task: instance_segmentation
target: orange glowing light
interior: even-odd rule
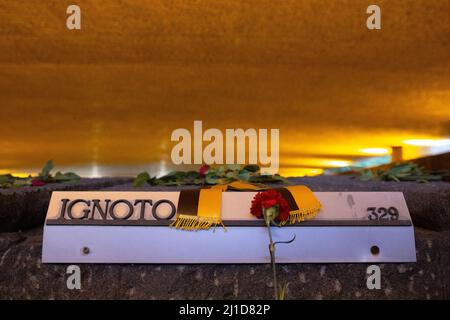
[[[316,176],[322,174],[323,174],[324,170],[323,169],[313,168],[282,168],[280,171],[280,175],[284,176],[285,177],[297,177],[312,176]]]
[[[361,152],[365,154],[372,155],[386,155],[390,153],[390,150],[386,148],[362,148],[364,149],[360,149],[360,153]]]
[[[443,146],[450,145],[450,139],[407,139],[409,140],[404,140],[403,143],[414,146],[421,147],[439,147]]]

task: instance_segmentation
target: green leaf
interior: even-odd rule
[[[221,165],[222,166],[214,167],[210,167],[210,168],[207,173],[220,175],[220,176],[225,174],[227,172],[227,168],[225,166]]]
[[[186,172],[180,171],[172,171],[166,175],[159,178],[158,179],[165,182],[174,181],[178,180],[183,179],[186,177]]]
[[[163,178],[165,177],[167,178],[172,177],[179,178],[177,177],[182,177],[186,176],[186,172],[180,171],[173,171],[169,172],[166,176],[163,176]]]
[[[45,179],[49,177],[51,171],[54,167],[53,161],[51,160],[49,160],[43,168],[39,174],[39,177]]]
[[[5,175],[0,175],[0,188],[8,189],[11,188],[17,188],[31,185],[31,178],[21,178],[15,177],[9,174]]]
[[[31,184],[32,179],[22,179],[16,178],[18,179],[15,179],[12,185],[12,187],[19,188],[19,187],[30,186]]]
[[[250,172],[258,172],[260,171],[260,167],[257,165],[247,165],[242,169]]]
[[[229,164],[228,166],[227,164],[227,169],[233,171],[237,171],[241,170],[241,165],[237,164]]]
[[[158,179],[155,177],[149,177],[151,178],[147,180],[147,183],[150,185],[157,185]]]
[[[8,174],[9,175],[0,175],[0,188],[6,189],[11,188],[14,181],[14,177],[13,176]]]
[[[250,180],[250,172],[246,170],[244,170],[239,173],[238,178],[239,180],[246,181],[246,182]]]
[[[51,173],[54,167],[53,161],[49,160],[41,171],[36,178],[41,181],[46,183],[55,182],[61,183],[62,182],[66,183],[70,183],[78,181],[82,178],[73,172],[62,173],[58,171],[53,177]],[[15,177],[9,174],[10,175],[0,175],[0,187],[2,188],[21,187],[31,185],[33,178],[21,178]]]
[[[241,165],[223,165],[221,166],[211,167],[208,171],[205,176],[200,175],[198,171],[173,171],[159,178],[150,178],[149,173],[141,173],[135,180],[135,185],[141,186],[147,182],[152,185],[170,186],[191,185],[202,185],[206,184],[210,185],[225,184],[237,180],[256,183],[260,182],[283,183],[289,183],[286,179],[278,175],[261,175],[260,172],[259,167],[255,165],[247,166],[243,170]]]
[[[56,182],[73,182],[78,181],[82,178],[76,174],[72,172],[62,173],[58,171],[53,178],[55,181]]]
[[[194,179],[193,184],[196,185],[200,185],[204,184],[205,181],[202,179]]]
[[[237,171],[227,171],[229,172],[225,173],[225,177],[228,178],[237,179],[239,175],[239,172]]]
[[[419,182],[428,181],[437,181],[442,180],[442,176],[433,174],[426,173],[425,170],[418,165],[414,163],[407,163],[403,164],[396,164],[386,169],[370,170],[370,169],[361,171],[361,180],[366,181],[394,181],[398,182],[403,181],[415,181]]]
[[[141,187],[150,180],[151,180],[151,178],[148,172],[141,172],[136,178],[133,183],[135,187]]]
[[[389,174],[388,173],[387,178],[388,180],[392,180],[398,182],[400,181],[395,175]]]
[[[360,179],[363,181],[367,181],[374,180],[375,177],[374,176],[373,172],[370,170],[365,170],[360,173],[361,175]]]
[[[0,184],[7,183],[14,179],[12,175],[0,175]]]
[[[222,184],[226,184],[233,181],[235,179],[227,178],[223,178],[215,176],[208,176],[208,174],[205,178],[205,182],[208,184],[213,185],[217,185],[217,184],[221,185]]]
[[[177,180],[180,184],[184,184],[191,185],[196,184],[195,181],[201,178],[201,176],[199,172],[195,171],[188,171],[185,176],[184,179],[182,178],[177,179],[176,182]]]

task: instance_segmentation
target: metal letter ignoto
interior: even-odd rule
[[[129,201],[125,200],[121,199],[123,200],[118,200],[113,202],[110,208],[110,216],[115,220],[126,220],[130,218],[133,214],[134,212],[134,208],[132,204]],[[119,217],[115,215],[114,208],[115,210],[116,205],[121,204],[119,203],[123,203],[127,205],[129,209],[127,214],[123,217]]]

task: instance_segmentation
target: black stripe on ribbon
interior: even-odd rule
[[[299,208],[294,198],[289,190],[285,188],[277,188],[273,190],[275,190],[280,193],[287,202],[291,211],[295,211],[299,210]]]
[[[183,215],[190,215],[197,216],[199,197],[200,193],[200,189],[190,189],[188,190],[181,190],[180,192],[177,210],[177,213]]]

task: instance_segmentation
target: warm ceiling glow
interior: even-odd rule
[[[450,145],[450,139],[411,139],[402,141],[406,144],[414,146],[423,147],[439,147],[443,146]]]
[[[361,149],[360,152],[371,155],[385,155],[390,153],[390,150],[386,148],[363,148],[365,149]]]
[[[329,159],[327,158],[307,157],[291,158],[286,158],[282,160],[283,165],[281,167],[284,165],[288,167],[305,168],[331,168],[351,166],[352,162],[351,160],[341,159],[337,159],[333,158]]]
[[[0,175],[4,175],[9,174],[13,175],[15,177],[22,178],[26,178],[33,174],[37,174],[35,173],[17,172],[13,170],[3,169],[1,170],[0,171]]]
[[[279,162],[281,174],[316,174],[307,168],[325,169],[389,162],[390,146],[401,146],[404,161],[450,151],[450,143],[438,147],[450,138],[450,48],[448,19],[450,2],[446,0],[424,1],[380,1],[390,18],[383,21],[383,32],[367,31],[363,1],[335,1],[339,6],[316,5],[312,0],[282,1],[261,0],[257,1],[230,0],[216,1],[142,1],[101,0],[82,1],[83,31],[68,32],[65,26],[65,1],[28,0],[24,1],[0,1],[0,134],[0,171],[21,173],[38,172],[49,159],[53,159],[57,170],[74,172],[85,177],[136,175],[143,171],[159,176],[172,170],[190,170],[171,163],[171,152],[175,144],[171,139],[171,132],[178,128],[192,129],[193,121],[202,119],[205,129],[248,129],[279,128]]]
[[[350,166],[352,162],[351,161],[341,160],[328,160],[323,163],[330,167],[343,167]]]

